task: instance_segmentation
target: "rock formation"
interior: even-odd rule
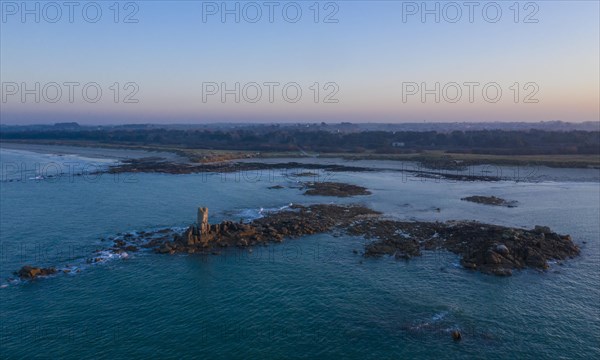
[[[58,271],[56,269],[51,267],[49,268],[44,268],[34,267],[26,265],[21,268],[16,274],[22,279],[33,279],[40,276],[45,276],[54,274]]]
[[[311,182],[303,184],[306,189],[309,189],[305,191],[304,195],[320,196],[324,196],[347,197],[361,195],[369,195],[372,193],[363,187],[355,185],[335,182]]]
[[[210,227],[208,220],[208,208],[204,207],[200,208],[198,208],[197,221],[198,224],[200,228],[200,233],[201,235],[205,235],[209,233],[209,225]]]
[[[189,227],[186,231],[184,235],[185,242],[189,246],[194,246],[199,245],[206,246],[214,237],[215,233],[213,231],[211,234],[211,229],[210,225],[208,221],[208,208],[204,207],[199,207],[197,215],[197,223]]]
[[[337,226],[346,227],[353,221],[365,216],[371,216],[379,214],[371,209],[360,206],[314,205],[307,207],[296,205],[289,210],[273,213],[249,223],[238,223],[230,221],[224,221],[219,224],[208,224],[208,209],[202,207],[198,211],[198,223],[191,225],[181,236],[175,235],[172,241],[165,241],[156,248],[156,252],[172,254],[184,252],[189,253],[209,253],[216,249],[236,246],[245,247],[283,241],[284,237],[296,237],[304,235],[327,232]]]
[[[511,275],[513,269],[535,268],[542,270],[548,269],[548,260],[564,260],[579,255],[580,251],[579,247],[573,243],[569,235],[561,235],[551,231],[547,226],[536,226],[531,230],[512,228],[470,221],[430,222],[408,222],[374,219],[353,224],[349,229],[350,233],[376,239],[365,247],[365,257],[378,257],[384,255],[392,255],[398,258],[408,258],[421,255],[421,249],[429,250],[444,249],[462,256],[461,265],[468,269],[478,270],[484,273],[505,276]]]
[[[517,206],[517,201],[512,201],[506,200],[498,197],[492,196],[471,196],[460,199],[466,201],[482,204],[496,206],[503,206],[507,207],[512,208]]]
[[[530,230],[481,223],[473,221],[425,222],[413,221],[399,221],[382,218],[380,213],[364,206],[349,205],[317,204],[308,206],[293,205],[287,210],[269,213],[263,217],[248,223],[226,221],[216,224],[208,223],[208,208],[198,208],[198,221],[187,228],[183,233],[172,229],[166,229],[136,234],[126,234],[113,239],[114,245],[107,250],[117,254],[127,251],[135,251],[141,248],[153,249],[157,253],[166,254],[185,253],[218,254],[222,248],[233,247],[245,248],[272,243],[280,243],[286,238],[329,232],[334,229],[373,240],[365,245],[363,257],[378,257],[390,255],[397,259],[408,259],[421,255],[423,250],[447,250],[461,256],[461,264],[464,268],[501,276],[511,275],[514,269],[535,268],[543,271],[549,267],[548,260],[563,260],[579,255],[580,249],[571,239],[569,235],[559,235],[546,226],[536,226]],[[25,280],[56,273],[56,269],[25,266],[15,274]]]

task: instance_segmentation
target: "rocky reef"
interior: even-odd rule
[[[304,195],[320,196],[324,196],[347,197],[361,195],[369,195],[372,193],[365,188],[360,186],[350,184],[335,182],[310,182],[304,184],[304,187],[308,189],[304,193]]]
[[[198,209],[198,221],[181,235],[174,235],[173,239],[154,245],[157,253],[214,253],[216,249],[230,247],[247,247],[281,242],[286,238],[327,232],[337,228],[350,234],[374,240],[365,245],[364,257],[379,257],[383,255],[391,255],[398,259],[408,259],[421,255],[424,250],[446,250],[460,255],[463,267],[485,273],[504,276],[512,274],[512,270],[530,268],[546,270],[550,260],[564,260],[579,255],[580,249],[573,242],[569,235],[561,235],[551,231],[548,227],[538,226],[530,230],[499,226],[470,221],[428,222],[388,220],[382,218],[380,213],[363,206],[353,205],[344,206],[319,204],[308,206],[294,205],[290,210],[275,212],[249,223],[239,223],[227,221],[211,225],[208,221],[208,208]]]
[[[192,225],[181,235],[175,235],[172,240],[166,241],[156,247],[155,251],[159,253],[212,253],[216,250],[229,247],[246,247],[281,242],[287,237],[294,237],[327,232],[336,227],[346,228],[350,223],[359,219],[378,215],[379,213],[362,206],[313,205],[309,206],[293,205],[291,209],[269,214],[265,217],[257,219],[249,223],[226,221],[216,224],[208,224],[208,208],[198,208],[198,222]]]
[[[98,263],[114,255],[126,259],[128,253],[146,249],[162,254],[219,254],[227,248],[245,248],[283,242],[287,238],[336,231],[363,237],[368,240],[364,248],[363,257],[374,258],[390,255],[397,259],[410,259],[420,255],[425,251],[448,251],[461,256],[461,264],[464,268],[501,276],[510,276],[515,269],[532,268],[542,270],[548,269],[550,260],[562,261],[579,255],[580,250],[569,235],[561,235],[544,226],[537,226],[533,229],[513,228],[470,221],[429,222],[413,221],[401,221],[384,218],[381,213],[360,205],[315,204],[306,206],[292,205],[285,210],[266,213],[264,217],[248,222],[223,221],[217,224],[209,224],[209,208],[202,207],[198,209],[196,222],[186,228],[170,228],[134,233],[120,234],[112,239],[113,247],[97,250],[97,256],[88,259],[90,263]],[[57,269],[25,266],[15,274],[22,279],[28,280],[57,273]]]
[[[580,249],[573,242],[569,235],[560,235],[551,231],[548,227],[538,226],[531,230],[512,228],[469,221],[431,222],[406,222],[375,219],[356,223],[348,229],[350,233],[376,239],[365,247],[365,257],[376,257],[387,255],[405,259],[421,255],[421,250],[436,250],[443,249],[461,255],[461,265],[468,269],[477,270],[487,274],[506,276],[511,275],[513,269],[533,268],[543,270],[547,269],[549,260],[564,260],[579,255]]]
[[[22,267],[19,271],[14,274],[18,276],[22,279],[26,279],[30,280],[38,277],[52,275],[58,272],[54,267],[45,268],[35,267],[26,265]]]
[[[307,177],[315,177],[313,172],[299,170],[320,170],[334,173],[341,172],[363,172],[392,171],[409,174],[421,178],[428,178],[437,180],[444,179],[455,181],[498,181],[502,178],[495,176],[484,176],[451,172],[440,169],[432,171],[408,168],[391,168],[387,169],[371,167],[315,163],[284,162],[278,163],[238,161],[222,161],[206,163],[185,163],[169,161],[162,158],[150,157],[146,158],[129,159],[107,169],[98,171],[97,173],[109,173],[113,174],[126,173],[155,173],[178,174],[211,173],[227,173],[251,171],[273,170],[294,171],[288,175],[296,178]]]
[[[466,201],[482,204],[495,206],[516,207],[518,202],[514,201],[509,201],[498,197],[492,196],[471,196],[460,199]]]
[[[315,164],[291,162],[280,163],[252,162],[221,161],[206,163],[189,163],[173,162],[162,158],[150,157],[145,158],[131,159],[124,160],[119,164],[102,171],[115,174],[120,173],[157,173],[180,174],[207,173],[211,172],[218,173],[227,173],[243,171],[270,170],[270,169],[279,170],[303,169],[320,170],[324,170],[334,172],[365,172],[376,171],[376,169],[361,167],[330,164]],[[293,172],[291,176],[298,177],[315,176],[310,172]]]

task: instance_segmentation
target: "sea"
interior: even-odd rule
[[[165,155],[131,150],[1,144],[0,157],[0,359],[468,359],[600,359],[600,169],[556,169],[541,167],[477,166],[461,172],[499,176],[501,181],[462,181],[414,176],[419,164],[391,161],[356,161],[323,158],[273,159],[269,162],[299,162],[289,169],[207,174],[174,175],[153,173],[107,174],[100,171],[125,159]],[[511,277],[496,277],[466,270],[459,265],[460,256],[444,251],[424,251],[423,256],[406,261],[387,257],[366,260],[360,254],[368,240],[335,232],[298,238],[250,250],[231,249],[218,255],[159,255],[147,250],[119,256],[102,251],[111,246],[111,236],[165,228],[182,229],[195,221],[197,207],[208,207],[210,223],[227,219],[248,221],[291,205],[316,203],[363,204],[395,219],[433,221],[468,220],[529,229],[542,224],[561,234],[569,234],[582,249],[579,257],[562,262],[551,262],[549,271],[517,270]],[[301,187],[303,181],[337,181],[368,187],[372,195],[343,198],[304,196]],[[13,273],[25,265],[57,267],[59,274],[30,281],[19,280]],[[324,163],[377,168],[371,172],[332,172],[302,169],[303,163]],[[492,195],[519,202],[515,208],[489,206],[460,200],[469,195]],[[460,330],[462,341],[453,341],[451,331]],[[306,177],[295,176],[306,171],[313,172]],[[284,189],[268,189],[277,184]]]

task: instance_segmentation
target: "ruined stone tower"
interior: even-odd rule
[[[197,215],[197,223],[190,226],[185,232],[184,236],[188,245],[192,245],[205,244],[209,242],[212,237],[210,233],[210,225],[208,221],[208,208],[204,207],[199,207]]]
[[[210,225],[208,221],[208,208],[206,207],[199,207],[198,210],[197,220],[200,232],[200,235],[206,235],[208,234],[210,229]]]

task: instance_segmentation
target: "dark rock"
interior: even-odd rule
[[[462,256],[461,263],[462,267],[500,276],[510,276],[513,269],[521,269],[528,267],[544,270],[548,268],[547,260],[552,259],[559,260],[578,255],[581,251],[572,241],[570,237],[557,234],[544,227],[545,239],[540,241],[540,227],[530,230],[516,229],[474,222],[409,222],[375,219],[356,221],[348,229],[349,234],[360,235],[377,240],[366,245],[364,257],[378,257],[384,255],[392,255],[398,258],[408,258],[420,255],[420,249],[445,249]]]
[[[372,193],[365,188],[360,186],[348,184],[332,182],[312,182],[304,184],[304,186],[309,189],[305,191],[304,195],[322,196],[326,196],[347,197],[359,195],[369,195]]]
[[[516,207],[517,201],[508,201],[504,199],[498,197],[492,196],[470,196],[460,199],[466,201],[473,202],[481,204],[497,206]]]
[[[126,242],[122,240],[115,240],[114,243],[115,246],[118,247],[122,247],[126,245]]]
[[[558,235],[548,228],[539,226],[531,230],[512,228],[470,221],[426,222],[412,221],[398,221],[381,218],[379,213],[363,206],[323,204],[305,206],[294,204],[287,210],[270,213],[249,223],[226,221],[216,224],[208,224],[208,209],[200,208],[198,222],[190,226],[182,233],[176,233],[170,229],[147,233],[143,239],[132,239],[131,243],[118,247],[118,251],[134,251],[130,246],[150,248],[161,254],[189,253],[206,254],[223,251],[229,247],[247,248],[281,242],[286,238],[329,232],[338,233],[344,232],[371,240],[364,246],[363,257],[392,256],[397,259],[410,259],[421,254],[421,250],[447,250],[461,256],[460,264],[465,268],[499,276],[510,276],[515,269],[532,268],[542,270],[548,269],[548,260],[564,260],[578,255],[580,251],[568,235]]]
[[[462,335],[460,331],[458,330],[453,330],[451,334],[454,341],[460,341],[462,339]]]
[[[495,252],[496,252],[504,256],[510,255],[509,254],[509,250],[507,246],[503,244],[498,244],[495,248]]]
[[[499,254],[491,250],[486,251],[485,262],[487,264],[491,264],[495,265],[503,263],[502,262],[502,256]]]
[[[25,265],[16,274],[22,279],[33,279],[40,276],[46,276],[54,274],[58,271],[54,268],[50,267],[51,268],[42,268],[29,266]]]
[[[543,234],[543,235],[547,234],[551,234],[552,232],[550,228],[546,226],[542,226],[536,225],[533,231],[538,234]]]
[[[203,208],[199,215],[198,223],[192,225],[179,237],[174,237],[172,241],[156,241],[153,247],[157,253],[189,253],[191,248],[196,252],[212,251],[212,249],[237,246],[243,248],[275,242],[281,242],[286,237],[298,237],[304,235],[326,232],[338,227],[348,226],[351,222],[365,216],[373,216],[379,213],[361,206],[314,205],[307,207],[294,205],[291,210],[271,213],[264,217],[247,224],[228,221],[212,225],[208,223],[208,209]]]
[[[301,173],[296,173],[292,174],[292,176],[299,177],[317,177],[318,175],[317,173],[313,172],[299,172]]]

